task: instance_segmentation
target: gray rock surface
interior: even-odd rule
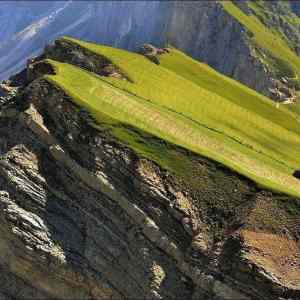
[[[245,30],[238,22],[225,12],[220,4],[215,1],[200,1],[199,3],[189,2],[176,2],[174,6],[173,11],[168,38],[174,46],[182,50],[197,59],[206,63],[221,72],[235,79],[260,92],[264,92],[270,84],[270,78],[262,64],[255,60],[252,54]]]

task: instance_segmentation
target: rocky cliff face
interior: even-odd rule
[[[293,97],[289,83],[282,80],[278,72],[278,67],[272,68],[261,58],[259,53],[263,53],[262,57],[270,56],[270,53],[259,47],[252,39],[252,33],[244,26],[232,15],[225,10],[220,1],[200,1],[198,2],[176,2],[173,6],[169,25],[167,33],[167,40],[176,47],[184,51],[193,57],[208,64],[220,72],[237,80],[271,98],[282,101]],[[298,53],[298,48],[300,33],[300,29],[299,24],[289,1],[264,1],[260,2],[260,8],[259,13],[255,10],[251,9],[250,1],[236,1],[235,4],[243,12],[247,15],[256,16],[266,27],[273,31],[274,30],[282,37],[292,50]],[[294,10],[299,6],[296,0],[294,6]],[[281,90],[275,93],[277,89]],[[300,89],[299,85],[296,89]]]
[[[22,87],[7,89],[1,105],[0,120],[0,293],[1,299],[176,299],[295,299],[300,299],[299,217],[299,200],[259,189],[252,182],[214,162],[172,145],[168,145],[169,149],[177,155],[185,156],[191,161],[194,183],[188,182],[179,175],[171,174],[149,159],[145,159],[113,137],[100,123],[96,130],[93,121],[85,111],[75,105],[70,97],[42,77],[43,73],[55,71],[48,68],[46,63],[35,61],[23,75]],[[63,45],[59,43],[47,50],[44,56],[71,63],[89,65],[91,71],[102,67],[87,53],[80,53],[80,62],[63,51]],[[153,141],[162,142],[150,136]]]
[[[259,18],[261,22],[269,28],[271,28],[279,33],[285,40],[288,45],[300,56],[300,50],[299,46],[300,42],[300,24],[297,20],[297,16],[299,16],[300,10],[300,1],[293,1],[289,2],[283,1],[267,1],[261,6],[257,7],[262,9],[258,10],[252,10],[252,12]]]
[[[252,54],[249,40],[245,28],[224,10],[221,4],[216,1],[200,1],[196,4],[193,2],[177,2],[174,4],[172,16],[168,33],[168,40],[176,47],[184,51],[193,57],[206,63],[221,72],[233,78],[262,93],[269,94],[268,89],[271,85],[271,78],[265,66],[255,59]]]

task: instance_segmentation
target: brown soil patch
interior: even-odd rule
[[[247,258],[259,267],[264,269],[268,273],[276,277],[283,285],[294,288],[300,289],[300,243],[290,239],[273,234],[262,233],[258,233],[251,231],[244,230],[241,233],[244,239],[245,245],[248,251]]]

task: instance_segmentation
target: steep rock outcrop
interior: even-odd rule
[[[206,63],[222,73],[235,79],[267,96],[279,101],[283,101],[290,97],[291,89],[291,83],[281,81],[282,78],[277,74],[279,67],[272,68],[259,57],[271,56],[265,50],[259,47],[251,40],[252,34],[230,14],[226,11],[220,2],[216,1],[200,1],[198,2],[176,2],[173,7],[170,22],[167,33],[167,39],[171,44],[187,53],[197,59]],[[286,39],[296,48],[299,35],[299,29],[296,25],[292,26],[289,22],[283,23],[275,20],[267,14],[275,15],[280,14],[281,6],[273,4],[268,5],[266,1],[263,5],[262,11],[269,17],[264,18],[268,21],[267,28],[289,32]],[[249,15],[253,13],[246,1],[236,1],[235,4],[244,12]],[[270,90],[274,89],[277,91],[278,85],[284,85],[290,93],[282,93],[281,100]],[[289,4],[285,5],[286,10],[286,14],[293,15],[290,11]],[[290,39],[292,35],[295,39]]]
[[[53,44],[46,47],[44,52],[42,56],[36,58],[35,60],[39,61],[44,58],[50,58],[58,61],[71,63],[79,67],[87,70],[101,76],[108,76],[114,77],[125,80],[131,81],[126,74],[111,61],[103,56],[96,55],[90,51],[81,47],[77,46],[73,43],[71,43],[66,40],[61,39],[57,39]],[[33,66],[33,71],[37,68]],[[34,76],[35,79],[40,76]]]
[[[251,52],[246,31],[237,21],[224,10],[221,4],[216,1],[201,1],[196,4],[193,2],[188,3],[184,2],[176,2],[174,6],[168,34],[168,38],[173,45],[195,58],[205,62],[217,70],[235,79],[260,92],[266,92],[271,84],[270,77],[263,65],[256,61]]]

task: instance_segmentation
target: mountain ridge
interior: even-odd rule
[[[299,81],[300,1],[186,1],[182,2],[162,1],[66,1],[40,2],[22,1],[14,8],[16,2],[4,1],[0,7],[0,36],[7,37],[0,44],[0,78],[16,73],[0,83],[0,296],[4,300],[174,299],[241,300],[300,300],[300,123]]]
[[[199,90],[193,85],[208,84],[199,77],[198,83],[188,84],[189,80],[174,74],[181,71],[180,60],[189,68],[183,74],[188,77],[195,67],[217,77],[212,69],[191,59],[173,48],[160,56],[160,64],[156,65],[141,55],[99,45],[95,45],[64,37],[46,48],[45,53],[28,64],[22,84],[14,95],[1,105],[0,120],[2,137],[0,145],[0,225],[0,268],[2,272],[0,294],[5,299],[67,299],[138,298],[155,299],[184,297],[198,299],[243,299],[247,300],[270,299],[298,299],[300,294],[299,269],[299,198],[265,189],[217,161],[180,146],[176,140],[172,144],[162,133],[151,130],[162,119],[172,125],[168,131],[172,135],[174,124],[178,124],[178,117],[171,117],[176,111],[160,109],[155,115],[153,107],[159,108],[160,103],[151,103],[159,94],[154,94],[147,101],[138,97],[143,95],[143,87],[160,87],[152,78],[159,71],[166,82]],[[262,96],[242,86],[242,90],[256,96],[260,102]],[[277,112],[274,102],[267,100],[270,106]],[[159,123],[160,132],[165,130],[164,123]],[[205,138],[204,132],[197,131],[198,137]],[[140,127],[141,122],[146,122],[147,127]],[[185,117],[185,128],[190,126]],[[183,135],[189,138],[186,128]],[[183,117],[189,110],[182,110]],[[171,59],[173,70],[169,70]]]

